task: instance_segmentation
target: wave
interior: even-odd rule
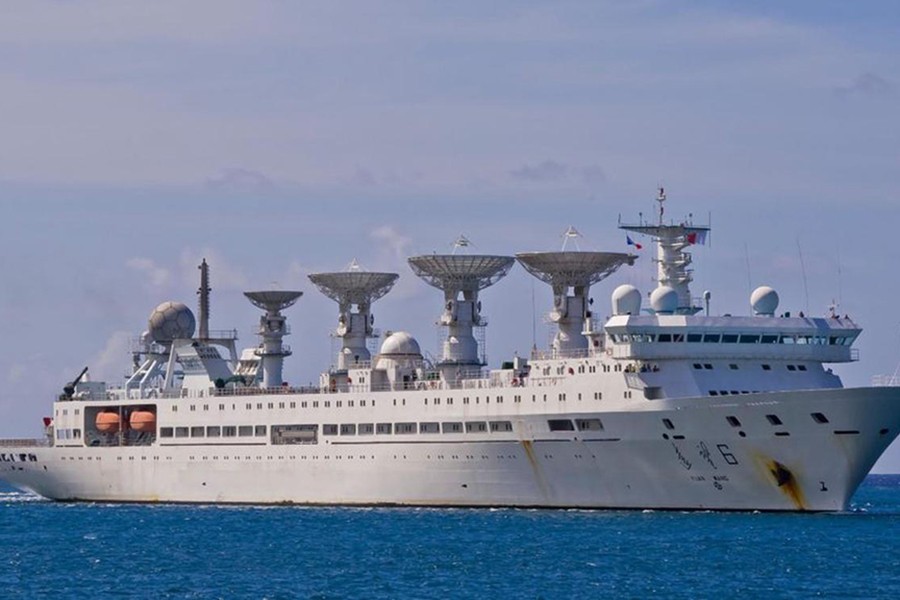
[[[46,499],[36,494],[25,492],[0,492],[0,503],[10,503],[33,502],[41,502],[46,501]]]

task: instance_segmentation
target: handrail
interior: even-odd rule
[[[16,439],[0,439],[0,447],[50,447],[50,442],[47,438],[31,439]]]

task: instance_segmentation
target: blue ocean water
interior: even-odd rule
[[[840,514],[791,514],[683,512],[254,507],[84,504],[51,503],[6,488],[0,490],[0,598],[320,598],[573,598],[610,596],[627,598],[780,597],[900,598],[900,476],[870,476],[855,496],[852,511]]]

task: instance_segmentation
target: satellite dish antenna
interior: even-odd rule
[[[302,296],[303,292],[297,291],[265,290],[244,292],[245,297],[255,306],[265,311],[264,315],[260,317],[258,334],[262,339],[262,343],[254,353],[261,358],[263,373],[262,386],[266,388],[281,388],[283,381],[282,374],[284,358],[291,355],[291,349],[283,344],[283,337],[289,333],[286,326],[286,319],[280,312],[293,305]]]
[[[588,300],[590,287],[609,276],[625,264],[633,264],[636,256],[622,253],[569,251],[555,252],[529,252],[516,254],[516,258],[528,272],[538,279],[551,285],[554,296],[554,307],[549,318],[558,325],[558,331],[553,342],[554,351],[565,353],[582,352],[588,348],[588,340],[583,333],[590,330],[588,319]]]
[[[494,284],[508,274],[514,263],[514,258],[509,256],[452,254],[448,255],[433,254],[412,257],[407,260],[414,273],[428,284],[444,292],[444,305],[448,306],[438,323],[447,328],[447,338],[443,345],[442,357],[438,365],[446,379],[456,381],[463,373],[461,366],[480,366],[484,364],[479,354],[478,345],[473,335],[473,326],[483,326],[487,323],[479,313],[478,296],[480,291]],[[455,249],[467,247],[471,244],[463,235],[454,244]]]
[[[342,340],[342,347],[338,354],[338,369],[346,369],[355,364],[371,360],[371,355],[366,344],[367,339],[374,336],[374,316],[370,311],[371,304],[389,292],[399,277],[397,273],[371,272],[363,270],[355,258],[344,272],[311,273],[308,278],[325,295],[338,303],[340,310],[339,325],[335,332]]]

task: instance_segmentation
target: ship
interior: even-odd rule
[[[450,253],[409,257],[411,272],[441,293],[440,350],[431,358],[406,331],[378,332],[371,305],[390,291],[400,274],[366,271],[354,262],[347,270],[309,274],[310,284],[337,303],[338,317],[332,336],[339,349],[317,383],[299,387],[285,383],[281,367],[293,351],[283,340],[290,332],[285,313],[304,292],[269,289],[244,292],[259,311],[258,345],[237,351],[237,332],[209,330],[209,267],[201,263],[198,318],[184,303],[169,301],[156,306],[134,348],[132,373],[118,386],[90,379],[87,368],[54,400],[42,439],[0,440],[0,480],[52,500],[101,502],[707,510],[845,511],[862,480],[900,431],[900,386],[845,387],[830,365],[859,360],[854,343],[862,331],[853,319],[834,312],[819,317],[780,311],[778,291],[764,285],[753,291],[747,316],[710,315],[710,292],[692,297],[693,251],[707,240],[710,226],[664,219],[665,192],[660,189],[658,215],[618,225],[631,245],[656,244],[656,286],[648,295],[625,283],[612,290],[609,317],[598,318],[589,292],[603,280],[635,264],[638,254],[567,249],[502,256],[473,253],[468,240],[461,236]],[[547,317],[554,334],[548,345],[489,367],[483,350],[486,326],[479,293],[502,280],[516,264],[552,288],[553,304]]]

